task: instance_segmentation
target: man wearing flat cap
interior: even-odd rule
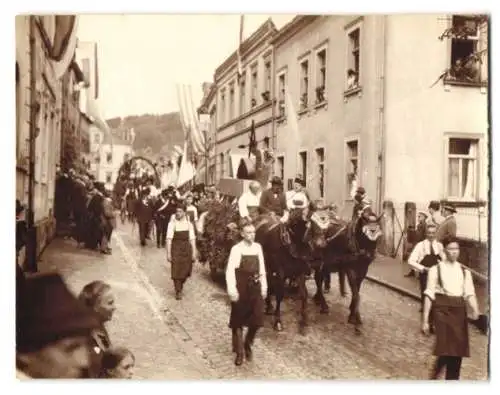
[[[457,232],[457,228],[456,219],[454,215],[457,212],[455,208],[452,204],[444,204],[442,207],[444,216],[444,220],[438,227],[436,235],[437,240],[441,242],[448,239],[452,238],[456,238]]]
[[[262,192],[259,205],[259,209],[260,213],[265,214],[269,214],[273,213],[280,218],[280,223],[286,223],[288,220],[289,212],[287,207],[286,198],[285,194],[283,190],[283,184],[281,178],[274,176],[271,181],[271,188],[268,189]]]
[[[69,290],[62,279],[58,274],[44,274],[27,279],[24,291],[18,298],[16,305],[16,357],[17,377],[21,379],[37,378],[61,378],[65,379],[78,378],[87,378],[91,367],[89,338],[92,330],[99,328],[99,321],[94,312],[83,305]]]

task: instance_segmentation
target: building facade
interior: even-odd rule
[[[262,53],[272,52],[274,58],[271,82],[273,116],[268,128],[275,131],[275,173],[289,183],[297,174],[303,176],[312,197],[336,203],[341,209],[341,214],[348,216],[352,208],[352,191],[358,185],[364,186],[377,212],[391,207],[391,222],[385,228],[395,249],[407,222],[405,206],[409,201],[425,211],[430,200],[452,201],[457,207],[458,237],[476,241],[487,241],[488,214],[484,204],[488,199],[488,144],[487,35],[487,25],[466,17],[447,15],[427,14],[422,15],[350,15],[298,16],[272,36]],[[220,155],[248,142],[247,133],[232,137],[237,132],[224,125],[228,120],[227,92],[231,91],[231,77],[217,79],[217,151]],[[472,52],[483,53],[483,62],[470,65],[461,64],[459,59],[470,59]],[[465,27],[468,33],[457,38],[437,38],[445,33],[455,32]],[[250,118],[259,123],[258,114],[252,114]]]
[[[38,255],[54,234],[55,229],[54,216],[54,197],[56,169],[60,164],[61,148],[62,94],[63,76],[70,66],[74,53],[76,41],[76,28],[77,18],[73,16],[58,16],[52,15],[42,16],[18,15],[15,20],[16,40],[16,198],[26,205],[28,217],[31,210],[34,220],[28,219],[28,224],[36,235],[32,256]],[[30,199],[30,179],[34,184],[32,199]],[[34,171],[30,175],[30,157],[34,162]]]
[[[236,51],[217,68],[214,75],[214,82],[216,89],[216,136],[214,153],[216,164],[216,172],[215,181],[228,177],[235,177],[238,164],[248,151],[238,147],[248,144],[249,140],[248,135],[254,122],[256,137],[262,146],[269,147],[273,138],[273,110],[271,94],[272,86],[272,79],[273,55],[270,40],[277,31],[273,23],[270,19],[263,24],[247,39],[241,45],[240,51],[241,65],[241,75],[238,75],[238,56]]]
[[[205,85],[204,88],[204,94],[197,112],[198,114],[201,130],[205,135],[206,149],[204,163],[201,174],[197,177],[197,182],[204,183],[208,185],[215,184],[216,182],[216,161],[215,150],[217,134],[216,104],[217,94],[217,88],[215,84],[211,83],[209,86]]]

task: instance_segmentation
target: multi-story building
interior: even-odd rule
[[[393,206],[391,223],[385,226],[386,239],[396,248],[408,216],[406,202],[413,202],[416,208],[426,210],[430,200],[453,202],[457,208],[458,237],[482,242],[488,238],[487,209],[484,205],[488,198],[488,93],[487,24],[472,17],[433,14],[408,15],[350,15],[298,16],[267,40],[261,57],[269,51],[274,57],[272,83],[276,134],[275,173],[290,182],[299,172],[305,179],[312,198],[322,197],[327,201],[336,203],[347,216],[352,208],[352,190],[357,185],[364,186],[377,211]],[[230,122],[227,100],[231,91],[230,60],[216,72],[217,94],[217,153],[222,154],[246,142],[245,128],[239,127],[240,118]],[[240,120],[263,122],[254,113]],[[473,61],[473,54],[482,54],[482,63]],[[272,122],[265,125],[272,130]],[[234,129],[243,129],[239,135]]]
[[[240,46],[241,70],[241,75],[238,75],[238,55],[236,50],[215,70],[214,81],[216,88],[216,106],[217,110],[216,119],[217,129],[215,147],[216,162],[217,171],[216,180],[226,177],[235,177],[240,160],[246,155],[246,151],[237,147],[248,144],[248,134],[254,121],[257,139],[265,147],[270,145],[272,138],[273,110],[271,94],[272,80],[272,49],[270,45],[270,40],[277,31],[270,18],[264,23],[247,39]]]
[[[62,78],[70,66],[76,46],[76,29],[77,17],[48,15],[44,16],[26,15],[18,15],[16,21],[16,197],[27,206],[29,212],[33,213],[33,218],[28,214],[28,224],[31,230],[29,245],[34,247],[29,253],[31,265],[53,235],[55,229],[53,212],[56,169],[59,164],[61,150]],[[34,162],[34,171],[30,172],[30,157]]]
[[[277,165],[286,178],[292,178],[297,172],[303,174],[308,182],[307,188],[314,197],[325,197],[350,211],[353,183],[364,186],[378,211],[382,210],[383,202],[390,201],[403,224],[405,202],[414,202],[418,209],[426,209],[430,200],[452,201],[457,207],[458,236],[484,241],[487,236],[487,215],[481,212],[488,190],[488,131],[487,58],[477,70],[473,77],[462,78],[452,70],[456,60],[486,47],[486,25],[476,26],[474,20],[447,15],[424,15],[356,16],[298,16],[273,38],[276,63],[276,86],[277,106],[285,103],[284,116],[277,118]],[[471,33],[462,39],[437,39],[441,34],[464,23],[473,26]],[[396,225],[392,230],[395,243],[401,231]],[[438,84],[432,85],[446,69],[451,69]],[[292,110],[298,122],[291,122]]]
[[[91,151],[99,153],[93,157],[93,163],[91,163],[91,171],[94,175],[97,181],[104,182],[107,190],[112,190],[117,179],[120,168],[124,162],[133,156],[133,151],[132,147],[134,138],[133,130],[125,127],[122,119],[121,125],[110,133],[105,133],[101,130],[96,128],[91,131]]]
[[[76,61],[73,61],[67,71],[62,78],[62,101],[61,140],[61,167],[65,172],[70,168],[76,167],[81,168],[83,164],[81,155],[87,151],[89,136],[84,134],[88,132],[88,128],[83,129],[82,125],[85,121],[80,111],[80,92],[85,84],[84,76]]]

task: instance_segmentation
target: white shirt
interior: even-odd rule
[[[424,272],[426,268],[422,265],[420,263],[426,255],[430,255],[430,248],[431,244],[429,240],[426,239],[416,244],[410,255],[408,259],[408,264],[413,268],[420,272]],[[445,259],[444,254],[444,248],[442,244],[436,240],[433,240],[432,245],[435,254],[440,255],[443,261]]]
[[[233,296],[238,295],[236,284],[235,268],[239,268],[241,261],[241,256],[246,255],[257,256],[259,261],[259,269],[261,288],[261,292],[264,297],[267,293],[267,280],[262,246],[258,243],[254,242],[249,245],[246,241],[242,240],[231,248],[225,275],[228,294]]]
[[[437,211],[430,216],[426,218],[426,223],[429,224],[439,225],[443,222],[445,218]]]
[[[307,197],[304,191],[296,192],[295,190],[291,190],[286,192],[285,195],[287,207],[290,210],[296,208],[306,208],[309,204],[308,198]],[[298,204],[294,203],[294,201],[299,201],[302,203]]]
[[[436,293],[445,294],[451,296],[463,296],[464,298],[475,295],[475,290],[471,274],[469,270],[463,269],[459,262],[442,261],[437,265],[430,268],[428,274],[427,286],[424,293],[434,301]],[[439,286],[438,281],[438,266],[441,270],[441,278],[444,289]],[[464,277],[464,272],[465,270],[465,280]]]
[[[180,220],[177,220],[174,215],[170,222],[167,231],[166,238],[171,240],[174,236],[175,231],[189,231],[189,241],[195,241],[195,235],[194,228],[191,222],[186,217]]]
[[[247,191],[242,194],[238,201],[238,206],[240,217],[247,217],[249,216],[248,207],[259,207],[260,204],[261,192],[259,192],[256,194],[250,191]]]

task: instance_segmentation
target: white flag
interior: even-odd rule
[[[291,162],[292,164],[291,168],[295,170],[293,176],[298,173],[298,160],[297,153],[299,149],[300,145],[300,136],[298,120],[297,112],[293,104],[293,101],[290,94],[288,90],[286,90],[285,95],[285,113],[287,117],[287,121],[290,129],[290,137],[287,143],[287,158],[286,160]],[[308,175],[303,175],[305,179]]]
[[[196,174],[196,170],[190,160],[187,156],[187,140],[184,144],[184,150],[178,175],[177,180],[177,187],[180,187],[186,183],[194,178]]]

